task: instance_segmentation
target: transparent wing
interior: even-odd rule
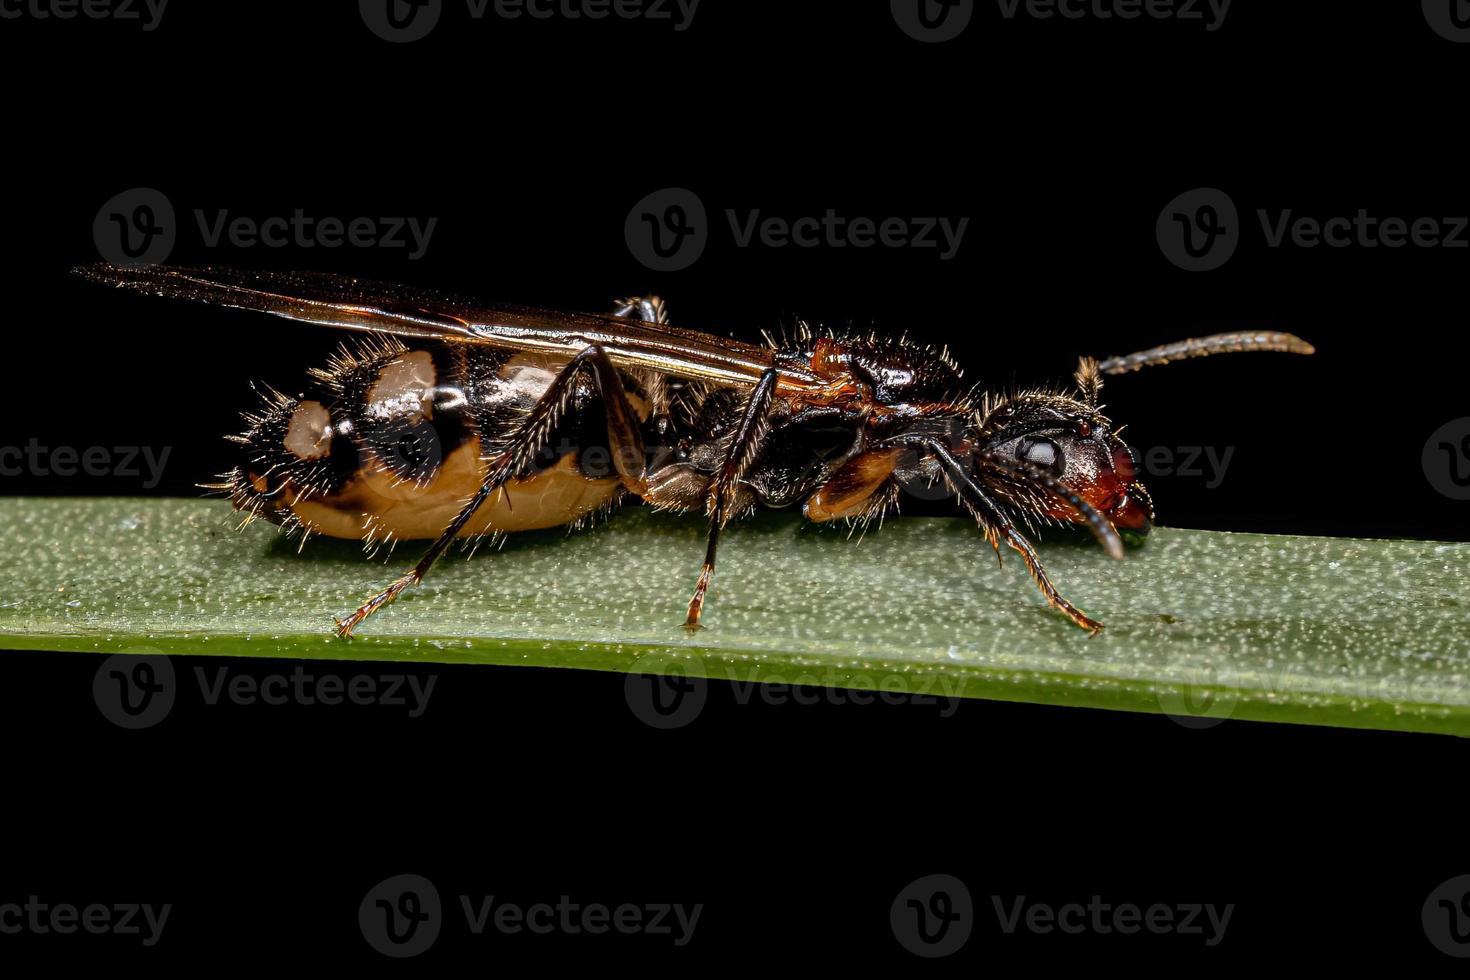
[[[751,385],[774,363],[770,349],[694,331],[611,315],[577,314],[522,307],[487,307],[440,293],[331,274],[153,266],[127,267],[99,264],[75,268],[74,273],[90,281],[147,294],[252,310],[338,329],[385,333],[407,338],[487,344],[506,348],[573,354],[595,343],[619,366],[655,370],[675,377],[736,385]],[[789,383],[799,388],[804,378],[783,369]]]

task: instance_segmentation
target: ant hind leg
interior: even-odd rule
[[[498,490],[520,473],[543,447],[576,390],[576,381],[585,372],[594,377],[605,403],[607,432],[615,466],[627,490],[641,494],[646,490],[646,461],[641,434],[618,371],[602,348],[590,345],[570,360],[525,417],[505,448],[488,462],[478,490],[458,512],[413,568],[361,605],[355,612],[337,622],[336,633],[344,638],[373,613],[394,601],[403,591],[421,581],[481,507]]]

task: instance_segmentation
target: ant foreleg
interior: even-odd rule
[[[803,516],[814,522],[824,522],[844,518],[861,518],[882,505],[883,497],[875,498],[891,480],[904,449],[900,447],[889,447],[863,451],[849,459],[830,476],[825,483],[814,491],[803,505]]]
[[[1000,507],[971,476],[947,448],[936,440],[924,438],[899,438],[890,441],[890,445],[905,445],[920,449],[932,455],[939,464],[950,484],[980,524],[992,546],[998,550],[998,543],[1002,540],[1020,556],[1030,576],[1049,605],[1064,614],[1076,625],[1095,635],[1104,628],[1103,624],[1092,619],[1060,594],[1051,581],[1029,541],[1024,537]]]

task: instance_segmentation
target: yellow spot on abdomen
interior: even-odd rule
[[[316,533],[339,538],[362,538],[370,528],[380,537],[389,533],[401,540],[434,539],[445,529],[467,500],[476,492],[485,473],[478,439],[472,439],[451,452],[433,478],[422,485],[402,480],[378,468],[355,476],[339,493],[293,503],[289,509]],[[459,535],[463,537],[495,530],[508,532],[544,528],[572,523],[615,498],[621,486],[619,478],[589,479],[578,472],[574,455],[567,454],[550,467],[527,478],[512,480],[482,505]],[[292,500],[289,488],[283,499]]]
[[[320,401],[303,401],[296,405],[291,415],[284,441],[285,448],[299,459],[312,460],[321,458],[329,454],[332,435],[330,413]]]

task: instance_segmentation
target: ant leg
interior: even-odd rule
[[[1003,458],[987,453],[976,457],[981,470],[1008,482],[1017,482],[1038,489],[1072,509],[1111,558],[1122,560],[1124,556],[1124,544],[1113,523],[1078,494],[1046,471],[1031,464]]]
[[[1051,581],[1029,541],[1019,531],[996,502],[975,482],[945,446],[931,439],[906,439],[894,443],[914,446],[930,453],[939,463],[951,485],[961,494],[961,498],[980,524],[991,546],[999,553],[999,544],[1002,540],[1020,556],[1028,573],[1049,605],[1064,614],[1076,625],[1095,635],[1104,628],[1103,624],[1092,619],[1062,596]]]
[[[646,372],[639,377],[643,387],[643,393],[651,404],[651,431],[657,434],[661,442],[670,439],[673,433],[672,408],[673,397],[667,378],[658,372]],[[636,296],[615,300],[613,312],[615,316],[628,317],[661,324],[668,323],[668,308],[664,301],[656,295],[649,294],[641,297]],[[652,466],[657,467],[659,460],[666,459],[670,446],[655,446],[656,458]]]
[[[614,316],[633,317],[647,322],[668,323],[668,315],[667,304],[659,297],[651,294],[640,297],[631,297],[615,300]]]
[[[637,494],[645,489],[644,452],[636,414],[629,402],[617,370],[601,347],[589,346],[572,358],[542,394],[502,451],[488,461],[479,487],[412,569],[368,600],[351,615],[337,621],[336,634],[346,637],[371,614],[394,601],[405,589],[420,582],[478,510],[495,492],[522,471],[549,439],[575,391],[577,378],[585,372],[590,372],[598,386],[606,409],[608,435],[616,466],[625,486]]]
[[[738,425],[731,437],[723,463],[709,484],[707,507],[710,519],[706,553],[695,591],[688,606],[685,628],[691,631],[699,628],[703,604],[713,571],[720,532],[728,521],[735,488],[756,458],[767,431],[767,416],[776,386],[777,373],[775,368],[767,368],[747,398]]]
[[[986,518],[1009,546],[1019,554],[1029,574],[1049,605],[1063,613],[1076,625],[1095,636],[1105,625],[1092,619],[1061,595],[1051,581],[1029,541],[1017,531],[1013,524],[996,511],[992,511],[996,516]]]
[[[803,506],[803,514],[809,521],[824,522],[841,518],[860,517],[869,513],[875,504],[874,497],[888,484],[904,451],[900,446],[868,450],[855,455],[835,471],[822,486],[812,493]]]

